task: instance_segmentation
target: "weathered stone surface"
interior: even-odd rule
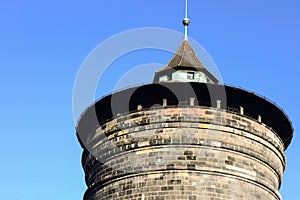
[[[86,175],[86,181],[88,188],[84,200],[121,200],[125,199],[156,200],[178,199],[191,200],[203,199],[216,200],[248,199],[277,200],[282,198],[278,192],[281,183],[281,179],[285,166],[284,145],[279,136],[270,128],[265,126],[258,121],[236,113],[231,113],[207,107],[168,107],[152,110],[142,110],[129,114],[121,115],[109,121],[95,132],[89,140],[94,151],[93,156],[85,150],[83,157],[83,165]]]

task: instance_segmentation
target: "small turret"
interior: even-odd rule
[[[188,36],[187,29],[190,23],[188,16],[188,0],[186,0],[186,10],[185,17],[182,22],[185,28],[185,33],[184,31],[185,36],[183,41],[179,47],[176,53],[166,66],[160,70],[156,72],[153,82],[155,83],[162,82],[194,82],[205,83],[216,84],[220,81],[212,74],[211,74],[198,58],[189,41],[188,40]]]

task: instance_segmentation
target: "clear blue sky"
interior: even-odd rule
[[[25,1],[5,0],[1,2],[0,15],[1,26],[0,37],[0,58],[1,118],[0,130],[2,137],[0,149],[1,154],[0,177],[0,199],[7,200],[81,200],[85,190],[84,177],[80,161],[81,149],[75,136],[75,126],[72,116],[72,95],[75,78],[81,64],[90,51],[102,41],[119,32],[134,28],[151,26],[167,28],[179,31],[183,30],[181,23],[184,13],[184,0],[171,0],[89,0],[85,1],[73,0],[29,0]],[[299,89],[300,83],[300,69],[299,65],[300,49],[300,2],[296,0],[254,0],[250,1],[232,0],[190,0],[189,16],[192,22],[188,34],[199,42],[208,52],[217,64],[225,83],[242,87],[264,95],[274,101],[284,109],[292,121],[295,129],[294,138],[287,152],[287,165],[281,189],[281,193],[284,200],[298,200],[300,195],[299,185],[300,175],[299,171],[300,139],[299,133],[300,123]],[[162,53],[160,57],[157,51],[145,50],[122,57],[116,64],[125,71],[137,65],[150,62],[165,63],[171,58],[171,54]],[[113,85],[108,79],[98,91],[99,96],[109,92]],[[109,73],[118,75],[116,70]]]

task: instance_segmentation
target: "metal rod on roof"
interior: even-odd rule
[[[185,18],[188,18],[188,0],[186,0],[186,7],[185,14]]]
[[[187,40],[188,40],[188,25],[190,24],[190,20],[188,18],[188,0],[186,0],[185,11],[185,18],[183,20],[183,24],[185,27],[185,34],[184,32],[185,36],[184,39]]]

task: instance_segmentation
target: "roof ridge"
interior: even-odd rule
[[[182,62],[183,62],[184,56],[181,56],[181,58],[178,64],[179,67]],[[186,48],[185,44],[182,49],[182,51],[181,55],[184,55],[184,52]],[[183,42],[184,43],[186,40],[183,41]],[[178,48],[178,50],[179,50],[179,49]],[[177,52],[176,53],[177,55]]]

